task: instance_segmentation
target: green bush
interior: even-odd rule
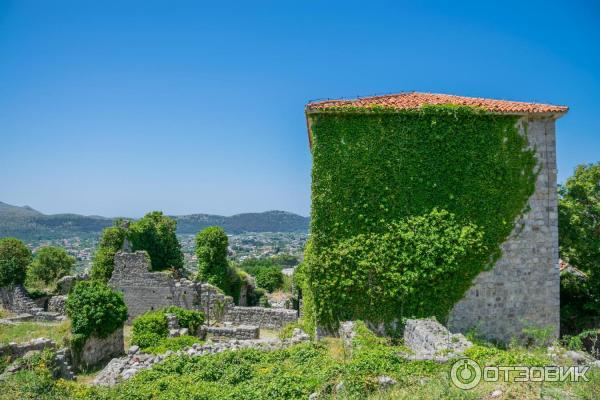
[[[144,348],[158,345],[162,339],[167,337],[169,332],[168,327],[168,322],[164,312],[162,310],[146,312],[133,320],[132,339],[132,343],[141,347]]]
[[[477,273],[487,254],[482,245],[482,232],[472,224],[461,225],[454,216],[446,211],[434,210],[422,216],[411,217],[396,223],[389,224],[385,232],[378,234],[363,234],[341,241],[329,251],[320,255],[319,263],[308,263],[306,272],[314,295],[314,303],[318,321],[333,329],[337,328],[337,321],[363,319],[375,322],[390,322],[409,317],[420,317],[437,316],[439,320],[444,320],[452,305],[460,299]],[[335,275],[331,276],[331,271],[336,271]]]
[[[173,314],[178,318],[179,326],[188,329],[191,335],[196,334],[198,327],[204,323],[205,318],[203,313],[195,310],[189,310],[174,306],[170,306],[159,310],[146,312],[134,319],[132,333],[132,343],[139,346],[144,349],[163,346],[168,342],[163,342],[168,336],[169,332],[166,314]]]
[[[134,251],[143,250],[147,252],[150,257],[152,269],[156,271],[170,269],[174,269],[178,270],[183,268],[183,255],[181,251],[181,247],[176,235],[177,222],[171,218],[158,211],[154,211],[147,214],[142,218],[134,222],[130,226],[128,234]]]
[[[4,238],[0,240],[0,287],[2,287],[14,284],[23,284],[25,280],[27,268],[33,258],[31,252],[23,242],[15,238]]]
[[[46,285],[53,284],[59,279],[69,274],[75,266],[75,258],[69,255],[63,248],[48,246],[40,249],[35,253],[35,257],[28,270],[29,280],[41,282]]]
[[[173,306],[165,308],[161,311],[166,314],[174,314],[178,318],[179,326],[183,328],[187,328],[192,335],[196,334],[198,328],[204,323],[205,319],[204,313],[199,311],[194,310],[190,310],[179,307]]]
[[[276,267],[264,267],[257,270],[255,277],[257,286],[266,290],[269,292],[272,292],[281,287],[283,283],[283,275],[280,268]]]
[[[190,347],[195,344],[201,344],[202,342],[198,337],[188,335],[170,338],[159,338],[157,342],[154,338],[150,339],[147,343],[153,343],[142,346],[142,345],[137,344],[144,349],[144,352],[154,354],[163,354],[168,351],[178,351]]]
[[[111,278],[114,267],[114,259],[115,255],[122,247],[127,234],[127,232],[123,225],[123,220],[117,220],[113,227],[105,228],[102,233],[98,247],[93,257],[92,266],[90,273],[92,279],[98,280],[106,282]]]
[[[123,300],[122,294],[114,291],[105,284],[99,281],[80,281],[75,284],[68,297],[66,303],[66,311],[71,320],[71,328],[74,344],[76,351],[89,336],[95,335],[101,338],[105,337],[122,327],[127,318],[127,308]]]

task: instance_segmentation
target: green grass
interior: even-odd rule
[[[49,323],[29,322],[19,323],[15,325],[0,325],[0,343],[16,342],[19,343],[26,342],[32,339],[43,337],[54,340],[59,346],[63,344],[65,338],[70,335],[70,322],[67,321],[59,323]]]

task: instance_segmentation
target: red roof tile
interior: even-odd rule
[[[383,106],[398,109],[417,109],[425,105],[436,105],[447,104],[473,106],[479,107],[493,113],[514,114],[562,114],[568,112],[568,107],[555,105],[512,101],[489,99],[440,94],[413,92],[406,92],[404,93],[368,97],[346,100],[331,100],[312,102],[308,104],[306,108],[307,112],[316,112],[333,107],[347,106],[352,107],[362,107],[366,108],[374,106]]]

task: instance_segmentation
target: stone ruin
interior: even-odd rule
[[[4,309],[17,314],[15,317],[6,318],[0,321],[4,323],[19,322],[32,320],[43,321],[61,321],[65,319],[64,312],[64,305],[61,313],[49,305],[56,303],[52,302],[53,297],[47,296],[37,299],[32,299],[25,288],[21,285],[14,285],[0,288],[0,303]]]
[[[270,329],[278,329],[290,323],[296,322],[298,318],[296,310],[255,307],[236,306],[232,297],[224,295],[221,290],[209,284],[191,281],[187,279],[175,279],[171,273],[162,271],[156,272],[150,270],[150,261],[146,253],[142,251],[130,252],[120,251],[115,256],[114,270],[108,285],[114,289],[123,293],[125,302],[128,308],[128,318],[129,323],[136,317],[148,311],[161,309],[170,306],[175,306],[204,312],[209,325],[214,322],[229,323],[237,325],[250,325]]]

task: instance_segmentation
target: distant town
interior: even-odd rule
[[[302,259],[303,250],[307,239],[307,233],[299,232],[260,232],[251,233],[229,234],[229,258],[233,261],[240,262],[248,258],[266,258],[280,254],[288,254]],[[38,249],[45,246],[57,246],[62,247],[77,260],[76,271],[84,271],[90,267],[94,253],[98,245],[99,237],[84,237],[77,236],[68,238],[30,241],[26,243],[34,252]],[[193,271],[197,268],[197,259],[194,252],[195,244],[195,234],[177,234],[184,256],[186,269]]]

